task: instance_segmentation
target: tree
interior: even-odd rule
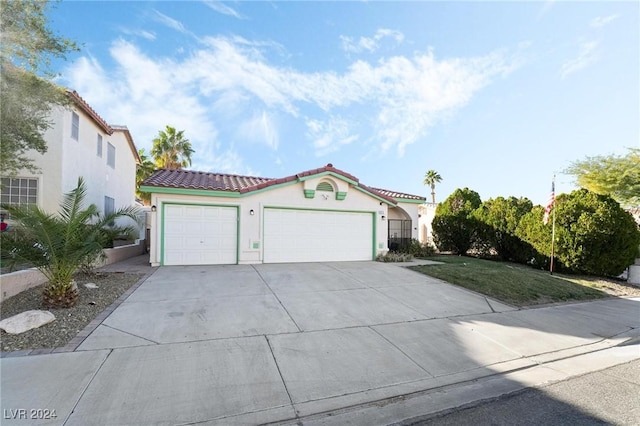
[[[0,44],[0,59],[3,65],[11,63],[18,67],[33,73],[41,72],[45,75],[51,77],[56,74],[50,69],[51,57],[66,59],[66,53],[79,50],[75,42],[55,34],[48,28],[48,19],[46,14],[51,3],[45,0],[14,0],[2,2],[2,18],[0,22],[0,34],[2,42]]]
[[[67,98],[63,90],[44,79],[38,77],[34,74],[24,71],[9,64],[4,64],[0,81],[2,100],[0,104],[0,120],[2,124],[0,128],[0,168],[4,175],[15,175],[21,168],[34,172],[38,170],[29,154],[30,150],[43,154],[47,151],[46,141],[43,136],[44,132],[51,126],[49,115],[54,105],[67,105]]]
[[[173,169],[179,169],[191,165],[191,156],[194,152],[189,140],[184,138],[184,130],[176,131],[176,129],[167,125],[164,131],[159,131],[158,137],[153,140],[153,146],[151,152],[155,160],[155,163],[158,168]]]
[[[581,189],[568,194],[561,194],[556,198],[555,227],[556,238],[555,245],[555,257],[560,268],[571,272],[605,276],[618,276],[636,259],[640,242],[640,231],[632,216],[621,208],[619,204],[611,197],[594,193],[585,189]],[[518,229],[519,235],[528,242],[540,253],[549,256],[551,245],[551,227],[542,225],[543,209],[538,205],[530,214],[523,218]]]
[[[0,111],[0,168],[4,175],[14,175],[21,169],[36,170],[33,162],[26,154],[30,149],[43,154],[47,149],[43,134],[51,125],[47,118],[54,105],[68,105],[68,100],[63,89],[58,87],[49,80],[55,75],[50,69],[51,58],[65,58],[66,53],[79,50],[74,42],[53,34],[47,27],[46,13],[49,6],[49,2],[36,0],[14,0],[2,2],[2,18],[0,22],[0,88],[2,96]]]
[[[548,270],[550,265],[551,239],[551,227],[543,224],[544,207],[538,205],[533,207],[531,211],[522,216],[516,228],[515,235],[527,244],[531,246],[533,250],[531,259],[529,261],[533,267],[541,269]]]
[[[478,193],[468,188],[464,188],[462,189],[458,188],[442,203],[436,208],[436,215],[462,215],[467,216],[474,212],[482,203],[480,196]]]
[[[432,203],[436,204],[435,203],[435,184],[441,182],[442,178],[439,174],[439,173],[433,170],[429,170],[425,175],[424,181],[424,185],[431,187]]]
[[[115,222],[118,218],[128,217],[137,222],[139,211],[134,207],[126,207],[105,215],[100,214],[98,207],[92,204],[87,207],[83,206],[86,195],[86,189],[83,179],[79,178],[75,189],[65,194],[58,213],[54,214],[47,213],[38,207],[7,205],[1,206],[9,213],[14,224],[10,231],[0,234],[2,258],[11,264],[16,262],[29,264],[39,269],[48,280],[43,289],[43,306],[48,307],[70,307],[76,304],[78,295],[77,289],[73,281],[73,274],[88,260],[97,259],[106,245],[105,236],[117,233],[131,236],[138,233],[137,227],[116,226]]]
[[[479,194],[472,190],[465,188],[463,189],[457,189],[442,203],[438,205],[432,225],[434,236],[434,241],[439,250],[444,251],[450,251],[456,254],[465,254],[481,240],[480,236],[481,232],[481,223],[473,216],[473,212],[482,204]]]
[[[588,157],[584,160],[573,163],[563,172],[575,176],[579,186],[595,193],[610,196],[624,206],[631,207],[640,205],[640,148],[629,148],[627,155],[623,156],[616,156],[612,155],[606,156]]]
[[[136,168],[136,196],[143,201],[145,205],[150,205],[150,193],[146,192],[141,192],[139,189],[143,181],[150,176],[156,171],[155,163],[146,155],[144,148],[138,150],[138,153],[141,161]]]
[[[530,261],[533,255],[532,247],[516,236],[516,230],[522,217],[531,211],[533,205],[531,201],[525,198],[519,198],[511,197],[507,198],[500,197],[485,201],[481,207],[472,214],[480,221],[487,225],[485,237],[488,239],[487,243],[492,247],[503,260],[524,263]]]

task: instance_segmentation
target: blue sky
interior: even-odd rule
[[[553,174],[557,173],[556,193],[574,190],[573,179],[560,173],[572,162],[590,156],[626,153],[626,147],[640,147],[640,7],[638,2],[242,2],[202,1],[108,2],[62,1],[50,12],[51,29],[82,44],[82,51],[54,64],[60,74],[59,83],[77,90],[108,123],[128,125],[137,146],[148,152],[158,131],[169,125],[185,132],[195,148],[192,170],[280,177],[332,163],[367,185],[431,197],[422,182],[426,170],[435,169],[444,178],[435,191],[439,202],[460,186],[477,190],[483,200],[499,196],[524,196],[541,205],[547,199]]]

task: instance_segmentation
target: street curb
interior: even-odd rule
[[[405,426],[443,415],[455,410],[474,406],[531,388],[543,387],[572,378],[599,371],[640,359],[640,346],[635,342],[636,338],[631,337],[616,344],[592,351],[538,363],[531,366],[504,372],[498,372],[492,375],[415,392],[337,409],[270,423],[267,425],[290,426],[302,424],[308,425],[379,424]]]

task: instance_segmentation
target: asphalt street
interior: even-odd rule
[[[610,368],[576,377],[540,388],[528,389],[469,407],[456,410],[425,419],[417,419],[402,423],[403,426],[494,425],[602,425],[606,424],[625,425],[640,425],[640,359]]]

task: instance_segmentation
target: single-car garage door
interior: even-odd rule
[[[304,262],[372,260],[374,244],[373,233],[373,213],[331,211],[303,210],[264,208],[264,263]]]
[[[231,207],[172,204],[164,204],[163,237],[163,265],[170,265],[237,264],[237,207]]]

